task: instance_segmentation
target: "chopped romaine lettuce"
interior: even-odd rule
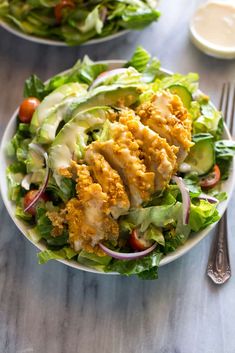
[[[222,135],[223,129],[223,122],[222,115],[210,102],[205,104],[201,104],[201,114],[198,118],[194,120],[193,128],[194,132],[194,134],[201,133],[209,133],[213,135],[216,139],[220,139]]]
[[[145,279],[156,279],[159,262],[163,256],[185,243],[190,233],[200,231],[218,220],[220,216],[216,208],[218,203],[213,204],[199,198],[202,191],[200,184],[200,174],[196,171],[180,172],[191,199],[189,224],[183,224],[183,211],[182,196],[178,186],[170,183],[164,190],[160,190],[151,195],[139,208],[132,208],[118,219],[119,237],[116,241],[107,240],[107,246],[116,251],[125,252],[132,252],[130,234],[136,227],[149,240],[157,243],[156,249],[147,256],[134,260],[118,260],[105,255],[101,256],[84,250],[76,253],[69,244],[69,226],[66,214],[66,203],[72,198],[79,197],[79,191],[76,184],[77,175],[70,175],[70,170],[63,171],[68,178],[62,177],[58,168],[58,174],[51,173],[45,192],[50,202],[40,201],[36,203],[36,217],[24,212],[23,203],[26,192],[21,183],[25,176],[28,181],[30,189],[40,189],[45,177],[45,160],[30,149],[30,142],[40,143],[38,136],[43,124],[38,124],[35,129],[18,121],[17,130],[7,148],[7,154],[13,160],[7,170],[7,175],[9,198],[16,203],[16,216],[31,226],[27,235],[35,242],[42,241],[48,249],[38,254],[40,264],[52,259],[73,259],[79,263],[97,270],[107,272],[113,271],[128,275],[134,274]],[[134,110],[139,103],[148,102],[158,90],[168,89],[172,85],[184,86],[190,94],[189,114],[191,113],[195,144],[210,139],[213,154],[212,167],[216,164],[220,165],[221,181],[228,177],[231,163],[235,150],[235,143],[225,140],[220,140],[223,130],[223,120],[221,115],[211,103],[208,97],[197,91],[197,74],[181,75],[177,74],[169,76],[161,71],[159,61],[153,58],[143,49],[139,47],[123,70],[103,78],[99,87],[91,86],[97,77],[109,68],[106,64],[92,62],[88,57],[78,61],[73,68],[64,73],[54,77],[45,85],[35,76],[31,76],[25,83],[25,96],[35,96],[40,99],[53,97],[66,87],[73,86],[72,95],[76,95],[78,86],[86,93],[83,97],[80,90],[76,101],[70,102],[63,120],[49,119],[50,124],[45,125],[43,130],[51,129],[55,135],[55,139],[44,141],[44,148],[50,156],[52,145],[56,139],[58,145],[63,151],[64,139],[57,138],[72,117],[82,111],[90,114],[89,107],[98,107],[98,118],[101,119],[100,110],[105,103],[112,119],[123,106]],[[99,125],[87,130],[85,145],[96,141],[100,143],[109,140],[111,122],[106,117]],[[75,141],[71,140],[71,133],[65,139],[71,148],[68,160],[68,167],[71,160],[84,163],[82,145],[80,147],[81,129],[76,137],[76,131],[72,129]],[[112,16],[123,16],[122,12],[128,7],[134,25],[138,24],[139,13],[134,15],[132,11],[141,1],[120,0]],[[220,191],[219,185],[206,193],[217,198],[218,202],[225,200],[228,194]],[[87,13],[76,14],[69,22],[75,31],[77,16],[84,16],[84,27],[96,26],[95,22],[88,23]],[[28,9],[27,5],[17,8],[16,0],[13,15],[26,16]],[[59,111],[53,108],[60,102],[60,97],[57,101],[51,100],[50,108],[56,117]],[[52,1],[47,1],[48,9],[56,4]],[[54,216],[61,226],[57,229],[54,223]],[[88,124],[87,115],[81,126]],[[55,159],[60,162],[60,154]],[[54,178],[59,177],[59,185]],[[49,111],[46,105],[45,114]],[[103,5],[97,7],[101,10]],[[74,150],[74,146],[80,151]]]
[[[25,82],[24,89],[24,97],[35,97],[39,99],[40,101],[44,98],[47,93],[46,89],[45,91],[45,86],[43,82],[35,75],[31,75]]]
[[[157,1],[135,0],[120,0],[116,1],[112,0],[91,1],[82,2],[76,1],[72,2],[72,6],[64,7],[62,13],[62,19],[55,10],[55,6],[59,4],[59,0],[26,0],[28,1],[16,0],[12,1],[2,0],[0,3],[0,14],[1,20],[11,24],[26,34],[43,37],[55,40],[64,41],[69,45],[76,45],[87,41],[93,38],[99,38],[114,34],[126,28],[131,29],[140,29],[150,24],[158,19],[160,14],[156,9],[157,5]]]
[[[190,218],[189,223],[192,231],[196,232],[205,228],[215,222],[219,220],[220,217],[218,212],[216,208],[218,204],[212,204],[207,201],[203,200],[201,200],[195,203],[191,203],[190,214]]]
[[[184,86],[188,89],[190,93],[194,93],[198,88],[198,78],[199,80],[198,74],[194,73],[190,73],[186,75],[176,74],[175,74],[161,78],[156,80],[153,86],[153,90],[158,91],[156,90],[162,89],[166,89],[171,86],[176,85],[180,85]]]
[[[48,262],[50,260],[55,260],[55,259],[59,260],[63,260],[67,259],[69,260],[75,257],[77,254],[73,249],[67,246],[59,250],[49,250],[49,249],[42,251],[37,255],[39,264],[44,264]]]
[[[158,277],[158,269],[159,263],[163,255],[161,251],[155,250],[155,251],[148,255],[142,258],[135,260],[130,261],[128,260],[112,260],[105,270],[107,272],[113,271],[125,275],[129,276],[132,275],[138,275],[140,278],[145,279],[157,279]]]

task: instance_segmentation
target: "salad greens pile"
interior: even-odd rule
[[[226,193],[221,191],[221,182],[228,178],[235,147],[233,141],[222,140],[223,128],[223,116],[212,104],[209,97],[198,91],[198,75],[194,73],[186,75],[174,74],[170,76],[161,71],[159,61],[148,54],[144,49],[139,47],[125,66],[126,70],[117,71],[111,75],[99,75],[108,70],[108,65],[93,62],[87,57],[77,62],[73,68],[64,74],[57,75],[44,84],[35,74],[26,80],[24,90],[24,97],[36,97],[42,102],[36,110],[30,124],[18,121],[16,132],[8,146],[7,151],[12,160],[7,170],[9,197],[16,205],[16,217],[30,225],[29,236],[35,242],[43,242],[48,248],[37,255],[41,264],[53,259],[69,259],[97,270],[107,272],[114,271],[126,275],[135,274],[144,279],[157,279],[159,263],[163,256],[185,243],[191,233],[200,231],[219,220],[218,203],[226,199]],[[173,181],[163,190],[152,195],[151,199],[143,203],[141,207],[130,209],[128,214],[119,217],[120,240],[115,244],[110,242],[108,246],[113,250],[127,253],[131,251],[128,241],[131,233],[137,228],[151,241],[157,243],[156,249],[144,257],[132,260],[119,260],[107,255],[103,256],[83,250],[76,252],[69,244],[68,228],[65,223],[59,236],[53,236],[53,225],[48,216],[48,212],[57,212],[77,193],[75,180],[60,176],[55,172],[50,172],[46,188],[47,197],[38,201],[35,207],[35,216],[24,210],[24,199],[29,189],[39,189],[45,179],[46,168],[43,156],[30,146],[35,143],[43,147],[49,154],[50,166],[54,168],[60,162],[60,158],[50,159],[50,152],[56,145],[61,129],[68,125],[76,114],[96,106],[104,106],[115,107],[121,96],[131,108],[146,101],[151,94],[163,90],[168,90],[179,96],[190,114],[192,121],[193,145],[189,154],[178,170],[178,175],[182,178],[190,197],[189,222],[185,223],[182,218],[183,208],[182,191]],[[105,123],[102,130],[93,130],[87,137],[86,144],[103,138],[108,131]],[[80,136],[74,147],[78,153],[82,153],[82,144]],[[118,6],[125,6],[126,1],[119,1]],[[28,1],[27,3],[37,3],[37,1]],[[128,100],[132,92],[132,100]]]
[[[94,38],[99,38],[114,34],[124,29],[141,29],[157,20],[160,14],[156,9],[157,4],[157,0],[100,0],[102,1],[92,0],[87,1],[79,0],[29,0],[25,1],[17,0],[0,0],[0,19],[16,27],[26,34],[40,37],[64,41],[69,45],[76,45],[87,41]]]

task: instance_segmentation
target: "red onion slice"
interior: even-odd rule
[[[145,256],[152,252],[156,247],[157,245],[157,243],[155,243],[150,247],[147,249],[143,251],[132,253],[122,253],[111,250],[101,243],[99,243],[100,248],[108,255],[116,259],[123,260],[134,260]]]
[[[180,190],[182,197],[183,215],[183,224],[186,225],[189,223],[190,209],[190,203],[191,203],[190,199],[189,192],[182,178],[181,177],[173,176],[172,179],[178,186]]]
[[[24,212],[27,212],[31,207],[35,205],[35,204],[40,198],[40,197],[45,190],[48,183],[50,171],[49,172],[48,159],[48,155],[46,151],[40,146],[36,144],[32,143],[28,145],[30,146],[29,147],[39,154],[41,154],[44,158],[46,167],[46,171],[44,180],[42,185],[38,191],[38,192],[33,200],[24,210]]]
[[[206,193],[202,193],[197,197],[199,200],[203,200],[208,201],[208,202],[214,204],[212,203],[217,203],[219,202],[218,199],[217,199],[214,197],[210,195],[204,194]]]
[[[93,89],[98,86],[104,81],[107,79],[111,78],[118,74],[125,73],[127,69],[125,68],[119,68],[115,69],[107,71],[104,72],[99,75],[98,76],[93,82],[89,88],[89,90]]]

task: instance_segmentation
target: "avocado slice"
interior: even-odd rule
[[[64,118],[70,111],[70,107],[72,103],[78,99],[78,97],[74,96],[68,96],[52,111],[50,115],[45,118],[42,124],[38,129],[37,134],[37,141],[42,144],[48,144],[53,142],[55,138],[59,125],[63,120],[64,122]],[[84,96],[87,92],[80,92],[79,96]]]
[[[46,119],[55,113],[59,105],[63,104],[64,99],[70,96],[71,97],[77,96],[83,93],[83,95],[86,91],[87,86],[79,83],[74,82],[63,85],[55,90],[43,99],[43,100],[34,113],[31,122],[30,127],[30,131],[34,134]]]
[[[94,107],[85,111],[79,113],[72,119],[67,123],[64,126],[60,131],[56,137],[49,150],[49,165],[53,172],[57,182],[59,185],[59,170],[69,167],[71,163],[72,159],[79,159],[83,157],[85,147],[86,147],[88,139],[88,131],[96,129],[102,127],[106,120],[110,118],[113,114],[113,111],[110,107],[104,106],[102,107]]]
[[[139,96],[142,92],[142,90],[139,85],[126,86],[118,85],[112,85],[108,86],[100,86],[91,91],[88,96],[82,98],[76,102],[72,103],[70,107],[70,114],[67,114],[65,118],[66,122],[70,120],[75,115],[82,111],[83,111],[92,107],[103,106],[115,106],[113,107],[123,106],[128,107],[135,103],[138,100]]]
[[[128,86],[112,85],[110,86],[104,86],[98,87],[89,93],[85,91],[85,95],[82,91],[77,95],[71,95],[67,97],[59,104],[58,104],[54,110],[50,111],[50,113],[43,121],[42,125],[39,129],[37,135],[37,139],[39,143],[44,144],[48,144],[52,142],[55,138],[57,129],[61,121],[65,121],[67,122],[80,112],[86,110],[95,106],[101,106],[105,105],[116,106],[122,105],[129,106],[137,101],[141,89],[137,86]]]

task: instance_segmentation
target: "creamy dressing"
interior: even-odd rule
[[[194,30],[198,36],[215,46],[227,49],[235,49],[235,1],[226,2],[216,1],[210,1],[204,5],[199,8],[195,14],[192,21],[192,26]]]
[[[158,110],[164,118],[170,117],[171,113],[169,106],[169,96],[165,94],[159,93],[159,94],[157,93],[154,100],[154,104],[155,104]]]

